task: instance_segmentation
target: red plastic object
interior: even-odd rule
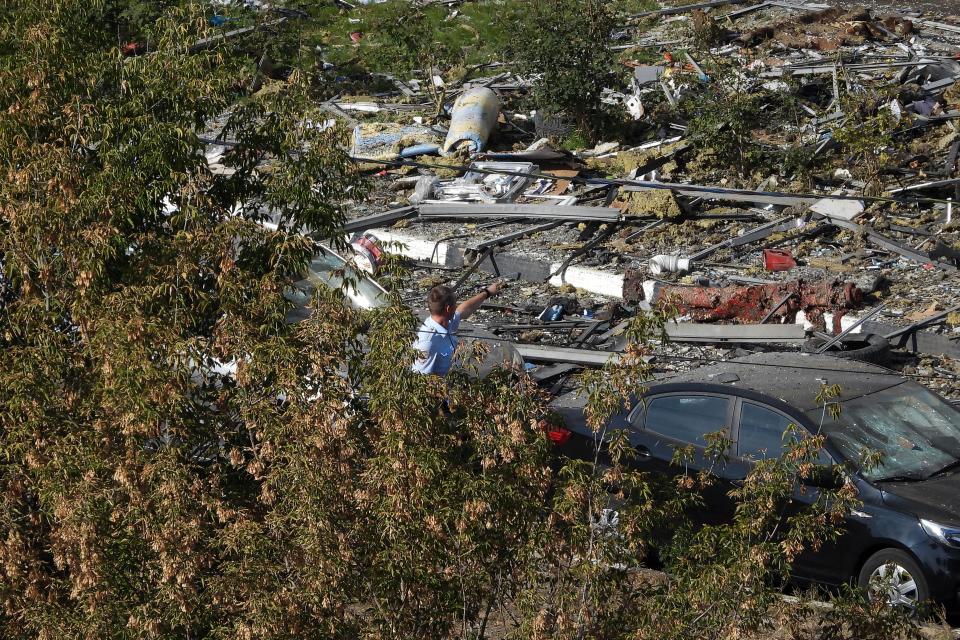
[[[350,33],[350,39],[355,43],[359,43],[363,37],[363,33],[358,31],[355,31]]]
[[[563,445],[571,438],[572,432],[566,428],[560,427],[555,427],[546,431],[547,436],[555,445]]]
[[[769,271],[788,271],[797,266],[797,264],[789,250],[785,250],[763,249],[763,259],[765,269]]]

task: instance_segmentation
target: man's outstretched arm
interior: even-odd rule
[[[462,319],[466,319],[476,311],[486,299],[495,296],[499,291],[502,285],[498,282],[494,282],[478,294],[464,301],[458,305],[457,310]]]

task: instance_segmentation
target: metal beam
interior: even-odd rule
[[[539,382],[544,382],[549,380],[573,372],[579,368],[571,363],[556,363],[549,365],[543,366],[534,371],[530,374],[533,379]]]
[[[768,4],[779,7],[794,10],[800,10],[813,11],[829,9],[831,5],[819,3],[796,3],[786,2],[779,0],[770,0]]]
[[[706,200],[713,200],[769,204],[785,206],[801,206],[807,204],[812,204],[822,199],[824,196],[807,196],[782,193],[727,189],[718,187],[711,187],[666,183],[660,183],[659,186],[648,186],[640,184],[628,184],[621,187],[622,191],[645,191],[655,188],[668,189],[679,195],[702,198]]]
[[[357,126],[360,122],[339,108],[336,104],[331,101],[319,103],[319,108],[345,121],[352,126]]]
[[[421,218],[523,218],[549,220],[614,222],[622,219],[619,210],[610,208],[578,206],[518,204],[512,203],[480,204],[474,203],[424,203],[419,206],[419,213]]]
[[[214,46],[224,41],[251,33],[257,30],[279,25],[286,21],[288,17],[283,17],[274,21],[268,22],[255,26],[239,28],[231,31],[219,33],[212,36],[198,40],[190,46],[189,53],[194,54]]]
[[[761,73],[759,77],[780,77],[787,73],[794,76],[827,74],[836,72],[837,64],[829,64],[803,65],[786,66]],[[847,71],[877,71],[889,69],[921,66],[935,63],[938,61],[927,58],[923,58],[919,60],[898,62],[868,63],[856,63],[844,65],[843,69]]]
[[[894,194],[927,189],[933,189],[951,186],[960,185],[960,178],[956,178],[938,181],[932,181],[911,185],[904,187],[890,190],[889,193]]]
[[[804,226],[807,222],[802,218],[791,216],[788,216],[763,224],[740,235],[730,238],[719,243],[705,248],[689,256],[691,261],[699,261],[721,249],[732,248],[764,239],[772,234],[797,228]]]
[[[920,329],[899,336],[899,340],[890,340],[898,347],[917,353],[937,354],[947,355],[953,358],[960,358],[960,342],[950,339],[950,334],[936,333]],[[862,325],[863,332],[884,335],[901,329],[886,322],[867,322]]]
[[[488,240],[471,246],[469,250],[480,252],[488,248],[500,246],[539,232],[549,230],[563,225],[564,221],[560,220],[558,221],[553,221],[529,227]]]
[[[765,316],[761,319],[759,324],[764,324],[772,318],[776,312],[786,304],[790,299],[794,297],[794,293],[790,292],[785,295]]]
[[[923,19],[915,18],[911,21],[920,24],[926,27],[960,34],[960,26],[952,25],[929,20]]]
[[[758,4],[746,7],[729,12],[722,17],[733,20],[741,16],[764,8],[770,6],[770,2],[766,1]]]
[[[342,228],[342,233],[351,233],[381,226],[391,225],[403,219],[414,217],[417,213],[416,207],[408,206],[391,210],[381,213],[352,220],[344,224]]]
[[[515,344],[516,349],[525,360],[537,362],[563,362],[585,366],[602,366],[608,362],[617,363],[622,355],[614,352],[539,345],[521,344]]]
[[[668,322],[665,326],[665,331],[670,340],[676,342],[724,343],[776,343],[799,344],[807,339],[806,332],[801,324],[759,324],[730,325],[698,323],[680,323]]]
[[[929,82],[921,86],[921,89],[926,92],[933,92],[950,86],[958,81],[958,77],[951,77],[949,78],[945,78],[938,80]]]
[[[900,337],[911,334],[924,328],[938,323],[944,321],[950,314],[960,310],[960,304],[958,304],[934,315],[884,335],[886,339],[891,341]]]
[[[819,354],[823,354],[833,346],[841,341],[844,337],[852,332],[863,323],[870,320],[881,312],[886,307],[886,303],[881,303],[845,330],[828,340],[822,345],[816,349],[815,353]]]
[[[832,224],[865,235],[870,242],[883,249],[900,255],[922,264],[930,263],[946,271],[958,271],[956,266],[934,260],[927,254],[902,245],[868,227],[840,219],[825,218]]]

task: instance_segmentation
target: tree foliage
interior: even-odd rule
[[[503,16],[503,25],[516,32],[509,54],[517,63],[520,72],[536,77],[532,93],[534,106],[549,116],[562,116],[571,120],[588,138],[593,139],[612,121],[612,116],[600,100],[602,89],[616,86],[613,70],[616,57],[607,46],[615,22],[607,0],[546,0],[542,2],[527,3],[526,10]]]
[[[661,330],[667,311],[638,315],[624,363],[583,379],[599,447],[594,462],[555,461],[543,431],[554,419],[531,380],[506,369],[479,380],[462,373],[446,384],[412,373],[414,315],[398,301],[373,313],[351,309],[340,291],[318,290],[306,320],[290,325],[288,294],[316,249],[303,230],[331,238],[343,222],[346,199],[362,193],[363,184],[342,149],[342,131],[315,126],[321,119],[308,98],[310,79],[298,72],[251,95],[252,64],[225,45],[193,52],[190,45],[210,34],[200,6],[166,11],[151,28],[152,53],[125,58],[105,17],[103,0],[13,0],[0,15],[0,254],[3,266],[0,323],[0,633],[5,638],[227,638],[484,637],[494,616],[509,617],[516,637],[728,637],[764,627],[775,592],[768,585],[802,548],[830,536],[851,495],[826,492],[810,511],[784,524],[775,510],[809,469],[815,443],[755,469],[737,496],[741,506],[733,523],[693,532],[682,515],[711,477],[681,472],[669,482],[633,470],[623,433],[607,433],[608,418],[637,395],[649,375],[644,340]],[[670,580],[645,580],[642,570],[655,543],[668,550],[671,539],[682,547],[669,558]],[[235,142],[214,171],[197,136],[209,129]],[[858,625],[858,638],[884,637],[904,627],[900,617],[887,617],[882,631]],[[448,396],[455,409],[451,417],[437,411]],[[844,637],[843,618],[835,618],[833,637]]]
[[[440,33],[430,21],[436,17],[414,3],[392,0],[379,7],[369,23],[375,43],[367,52],[365,62],[373,69],[401,74],[403,80],[417,78],[422,81],[422,89],[429,96],[434,108],[435,118],[441,113],[447,96],[445,86],[434,82],[434,76],[451,81],[450,72],[463,64],[464,51],[440,38]]]

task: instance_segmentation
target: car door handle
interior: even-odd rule
[[[652,459],[652,455],[650,451],[647,447],[641,445],[636,447],[637,459],[640,461],[648,461]]]

